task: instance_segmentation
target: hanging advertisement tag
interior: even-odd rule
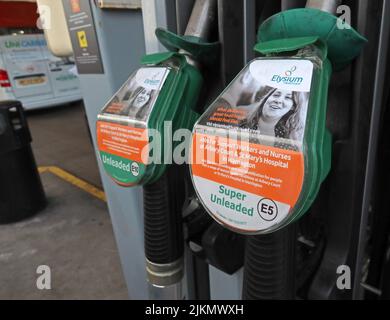
[[[146,171],[149,153],[148,146],[149,142],[148,129],[148,122],[161,90],[166,80],[169,73],[169,69],[164,67],[145,67],[140,69],[130,77],[104,108],[98,116],[97,127],[97,143],[103,165],[106,171],[115,182],[123,186],[133,186],[141,181]]]

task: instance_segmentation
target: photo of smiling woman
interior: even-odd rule
[[[157,95],[157,91],[138,86],[136,89],[125,89],[119,91],[105,108],[103,111],[105,113],[119,115],[124,116],[140,121],[146,121],[150,113],[153,102]]]
[[[133,92],[129,92],[128,96],[125,95],[122,101],[126,106],[122,111],[121,114],[140,121],[145,121],[149,113],[148,112],[151,105],[151,101],[153,96],[153,90],[149,90],[143,87],[139,87]]]
[[[197,124],[207,127],[228,129],[231,133],[240,132],[248,132],[250,142],[296,151],[302,148],[308,106],[309,92],[300,92],[274,87],[264,83],[254,77],[249,67],[235,79],[223,93],[208,109]]]
[[[308,94],[304,93],[278,89],[274,88],[269,88],[263,97],[258,97],[259,102],[252,105],[257,105],[247,119],[241,126],[257,131],[262,135],[272,138],[280,138],[275,142],[275,146],[289,148],[288,142],[293,142],[294,145],[302,143],[303,139],[308,100]],[[289,141],[284,141],[288,139]]]

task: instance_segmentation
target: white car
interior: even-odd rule
[[[0,100],[20,100],[26,110],[49,107],[81,100],[82,96],[76,69],[73,59],[69,58],[60,58],[53,56],[49,51],[43,34],[34,34],[26,35],[12,35],[0,36]]]

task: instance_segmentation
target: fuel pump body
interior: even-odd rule
[[[364,174],[366,156],[366,145],[370,124],[369,120],[372,102],[370,96],[371,88],[366,87],[373,81],[372,67],[376,61],[376,48],[374,44],[359,60],[353,69],[337,74],[337,87],[333,84],[328,124],[334,135],[333,171],[311,209],[311,214],[300,220],[300,236],[310,249],[317,256],[317,260],[311,258],[302,267],[307,278],[314,279],[310,284],[299,279],[301,285],[312,287],[310,297],[314,298],[327,299],[331,296],[342,296],[335,287],[335,281],[329,281],[337,276],[336,269],[338,265],[353,263],[357,246],[356,231],[360,226],[361,200],[363,196]],[[144,52],[144,35],[142,31],[144,25],[146,37],[154,34],[156,24],[162,26],[169,23],[171,31],[177,15],[181,15],[181,11],[175,12],[175,0],[144,1],[152,5],[158,3],[159,10],[155,10],[157,23],[141,23],[150,19],[149,11],[101,10],[94,5],[94,1],[90,0],[99,44],[101,51],[105,73],[99,76],[88,74],[79,75],[83,89],[88,118],[92,132],[96,132],[95,127],[97,115],[102,107],[115,93],[132,72],[139,67],[139,62]],[[147,299],[145,264],[143,246],[142,191],[138,188],[121,188],[105,172],[103,166],[99,164],[124,272],[131,298],[140,299]],[[219,0],[219,34],[224,46],[220,56],[222,65],[218,79],[226,79],[229,83],[248,61],[256,31],[254,26],[260,16],[267,18],[266,10],[262,10],[266,3],[278,7],[278,1],[259,1],[255,0],[237,1]],[[241,295],[242,271],[231,276],[210,266],[210,299],[239,299]],[[370,36],[370,45],[378,32],[376,26],[379,22],[380,5],[375,1],[358,0],[352,3],[352,10],[359,31]],[[313,233],[315,228],[321,229],[325,225],[326,236],[320,241],[303,238]],[[184,0],[177,0],[176,9],[186,5]],[[294,30],[296,19],[289,20],[289,29]],[[273,37],[261,39],[265,41],[278,40]],[[147,45],[157,40],[146,38]],[[305,24],[300,30],[306,32],[309,28]],[[325,220],[325,224],[317,223],[316,219]],[[293,238],[288,238],[291,244],[296,238],[295,234]],[[210,85],[209,79],[205,79],[206,85]],[[300,34],[300,36],[313,36],[310,34]],[[345,106],[344,112],[338,111]],[[284,18],[277,19],[282,23]],[[130,33],[129,30],[138,30]],[[339,102],[341,96],[343,103]]]
[[[96,150],[98,150],[95,136],[97,116],[106,102],[115,94],[124,82],[139,66],[139,61],[145,54],[145,38],[143,30],[143,18],[141,10],[103,10],[97,7],[95,1],[91,0],[84,1],[91,9],[89,16],[93,19],[97,40],[97,47],[100,51],[102,63],[104,67],[104,73],[96,74],[89,72],[79,74],[80,83],[83,95],[85,108],[92,139]],[[144,279],[146,277],[143,244],[142,193],[139,188],[129,189],[121,188],[108,177],[99,161],[97,161],[107,201],[115,238],[117,244],[124,277],[126,283],[130,299],[147,299],[147,284]],[[127,214],[130,207],[132,215]],[[138,30],[130,33],[129,30]],[[160,11],[165,12],[166,7]]]

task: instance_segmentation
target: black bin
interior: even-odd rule
[[[23,109],[22,104],[17,101],[0,101],[0,224],[6,224],[20,221],[36,214],[46,206],[46,199],[31,147],[32,140]]]

